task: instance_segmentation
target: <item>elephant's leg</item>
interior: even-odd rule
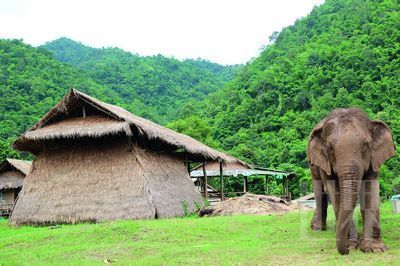
[[[387,250],[386,246],[384,244],[381,239],[381,233],[379,213],[380,198],[379,195],[379,185],[378,174],[371,171],[363,180],[361,191],[361,210],[363,221],[363,226],[362,237],[360,243],[360,249],[364,252],[383,252]]]
[[[327,188],[328,194],[332,204],[336,219],[336,223],[338,221],[340,206],[340,198],[339,183],[337,178],[331,178],[327,180]],[[357,228],[353,220],[352,219],[350,226],[348,238],[347,243],[347,248],[349,249],[353,249],[357,248],[358,244],[358,235]]]
[[[352,218],[350,226],[349,231],[348,237],[347,244],[348,249],[355,249],[358,247],[359,243],[359,236],[358,232],[357,227],[355,224],[353,219]]]
[[[316,206],[313,218],[311,222],[311,228],[314,230],[326,230],[327,203],[327,196],[325,192],[324,191],[323,184],[321,179],[319,167],[315,166],[311,166],[310,168],[312,176],[312,180],[313,190],[315,196]]]
[[[327,177],[327,182],[326,186],[329,197],[335,214],[336,219],[336,223],[338,221],[340,206],[340,193],[339,182],[336,176],[331,176],[333,177]],[[357,248],[358,244],[358,233],[357,228],[353,220],[351,222],[347,243],[347,248],[349,249],[353,249]]]
[[[338,181],[336,177],[332,177],[332,178],[327,177],[327,182],[326,186],[330,201],[331,201],[332,205],[335,214],[336,222],[338,219],[340,207],[340,196],[339,185]]]

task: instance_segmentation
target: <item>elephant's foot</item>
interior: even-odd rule
[[[347,242],[347,249],[349,250],[353,250],[357,249],[359,244],[358,239],[348,239]]]
[[[314,216],[311,222],[311,226],[312,230],[317,231],[326,230],[326,223],[323,223],[320,218],[318,218],[315,216]]]
[[[359,245],[360,250],[366,253],[372,253],[370,252],[379,253],[387,251],[387,247],[384,245],[382,241],[378,240],[370,240],[362,239]]]

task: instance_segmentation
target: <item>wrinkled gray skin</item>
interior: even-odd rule
[[[312,130],[309,140],[307,154],[311,172],[316,202],[316,207],[311,225],[313,230],[322,230],[326,229],[327,196],[331,199],[336,218],[336,243],[338,251],[342,254],[348,254],[351,248],[359,248],[365,252],[384,252],[386,248],[381,239],[381,235],[379,215],[379,188],[378,171],[381,165],[389,158],[395,155],[395,148],[389,127],[382,121],[371,121],[364,112],[358,109],[335,109]],[[358,194],[360,198],[360,204],[363,222],[363,228],[360,240],[352,217]]]

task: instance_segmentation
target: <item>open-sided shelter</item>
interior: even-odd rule
[[[218,161],[222,163],[237,162],[234,158],[213,149],[187,136],[168,129],[143,118],[134,115],[120,107],[105,103],[73,89],[32,127],[16,140],[13,145],[18,150],[30,152],[37,156],[30,173],[16,203],[10,220],[11,224],[73,223],[83,221],[99,221],[121,219],[146,219],[179,216],[203,204],[203,199],[192,183],[188,171],[188,165],[183,162],[198,161]]]
[[[22,188],[24,180],[30,169],[31,165],[31,161],[26,161],[14,159],[6,159],[0,163],[0,216],[8,216],[13,207],[15,201],[19,193]]]
[[[195,183],[197,190],[201,192],[204,197],[213,199],[217,197],[223,199],[225,194],[244,194],[248,192],[248,177],[257,175],[260,176],[265,176],[266,183],[265,194],[269,194],[268,183],[271,176],[276,179],[282,181],[283,189],[283,195],[279,196],[290,198],[289,185],[289,179],[293,179],[294,174],[287,171],[275,170],[257,167],[238,161],[227,163],[222,169],[219,164],[215,162],[206,162],[197,166],[192,169],[190,174],[193,182]],[[223,187],[223,183],[224,177],[237,177],[239,176],[243,178],[243,191],[224,192]],[[211,177],[219,177],[222,185],[219,190],[210,186],[207,179]]]

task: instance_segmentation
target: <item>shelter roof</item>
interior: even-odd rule
[[[231,156],[213,149],[198,141],[186,135],[178,133],[172,130],[159,125],[151,121],[137,116],[120,107],[103,102],[73,88],[45,115],[41,119],[14,142],[13,147],[18,150],[29,151],[36,154],[40,151],[38,144],[40,141],[67,138],[99,137],[118,134],[144,138],[150,141],[158,141],[170,147],[170,149],[177,152],[181,150],[192,158],[201,161],[205,160],[214,161],[222,160],[225,163],[234,163],[245,164],[245,163]],[[72,115],[77,110],[75,109],[87,106],[97,111],[96,115],[108,116],[105,118],[86,116],[88,117],[77,117]]]
[[[8,167],[9,168],[12,167],[26,175],[28,174],[32,163],[31,161],[15,159],[6,158],[0,165],[0,172],[6,171]]]
[[[276,170],[266,169],[267,168],[254,167],[248,164],[229,163],[223,166],[223,172],[224,176],[237,176],[241,175],[241,176],[264,175],[271,175],[276,178],[281,179],[292,175],[292,173],[287,171]],[[206,172],[207,176],[220,176],[219,164],[215,163],[207,163],[205,167]],[[202,164],[192,169],[191,173],[191,177],[201,177],[204,175],[203,170]]]
[[[30,169],[31,165],[31,161],[26,161],[14,159],[5,159],[0,165],[0,190],[9,189],[14,189],[22,187],[24,179],[24,178],[28,173]],[[14,174],[12,173],[16,170],[18,174]],[[7,172],[6,174],[2,175],[3,172]]]

